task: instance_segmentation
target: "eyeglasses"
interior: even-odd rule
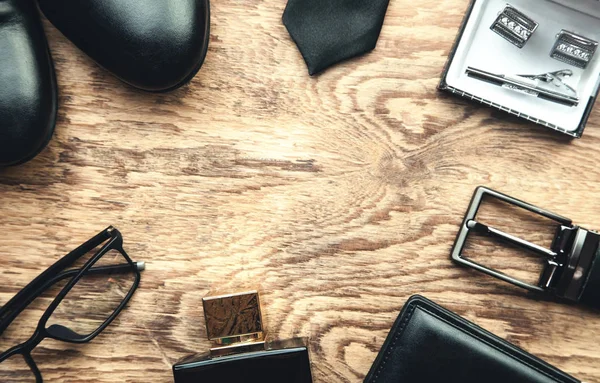
[[[32,351],[46,338],[77,344],[89,342],[99,334],[119,315],[133,295],[139,284],[141,272],[145,267],[144,262],[133,262],[123,249],[123,240],[121,232],[110,226],[62,258],[33,280],[0,309],[0,335],[29,304],[58,282],[70,279],[49,306],[39,321],[36,330],[30,339],[0,354],[0,382],[43,382],[40,371],[32,357]],[[85,261],[82,268],[65,270],[80,261]]]

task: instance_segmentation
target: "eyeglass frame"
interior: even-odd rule
[[[0,309],[0,335],[29,304],[57,282],[68,277],[72,278],[62,289],[41,317],[34,333],[27,341],[15,346],[0,354],[0,363],[18,355],[22,356],[36,379],[36,383],[42,383],[43,379],[40,371],[31,354],[35,348],[45,339],[49,338],[69,343],[83,344],[91,341],[109,326],[112,321],[121,313],[137,289],[141,278],[140,271],[144,270],[145,264],[141,262],[133,262],[123,248],[123,238],[120,232],[114,227],[110,226],[63,257],[38,276],[4,305]],[[82,336],[64,326],[55,324],[46,329],[47,322],[66,296],[84,275],[91,275],[106,274],[115,272],[133,272],[135,277],[134,283],[119,305],[109,317],[94,331],[86,336]],[[117,250],[126,260],[128,264],[106,266],[91,268],[95,263],[111,250]],[[81,269],[76,269],[60,272],[71,265],[104,242],[106,242],[84,265]],[[17,307],[10,311],[12,306]]]

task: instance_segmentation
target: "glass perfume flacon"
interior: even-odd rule
[[[306,338],[297,338],[286,340],[269,340],[265,336],[258,292],[252,291],[236,294],[207,297],[203,299],[203,303],[208,339],[214,342],[210,352],[185,358],[173,366],[175,383],[284,383],[312,383],[312,377]]]

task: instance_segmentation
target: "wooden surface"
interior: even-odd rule
[[[392,0],[376,51],[312,78],[280,20],[286,1],[220,0],[213,2],[211,43],[206,63],[191,85],[166,95],[145,94],[124,85],[97,66],[46,22],[60,86],[60,110],[56,135],[46,151],[28,165],[0,171],[0,305],[61,256],[112,223],[124,233],[126,251],[136,260],[148,262],[140,287],[129,306],[111,326],[91,344],[77,346],[45,340],[34,354],[48,382],[171,382],[171,364],[189,354],[207,350],[200,299],[210,292],[257,288],[261,290],[266,320],[273,337],[309,336],[315,382],[362,382],[406,298],[418,292],[583,380],[600,382],[600,314],[581,308],[536,300],[515,288],[454,265],[449,258],[450,249],[474,188],[483,184],[560,213],[589,228],[600,228],[600,170],[600,110],[594,111],[582,140],[571,141],[552,131],[436,91],[436,85],[467,5],[468,0]],[[2,336],[2,345],[30,336],[49,298],[38,301]],[[520,258],[513,258],[515,272],[526,273]]]

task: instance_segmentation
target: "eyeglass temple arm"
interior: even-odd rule
[[[47,282],[38,289],[27,296],[27,298],[20,302],[18,306],[16,307],[0,321],[0,335],[4,331],[21,312],[34,300],[50,287],[59,281],[76,276],[81,270],[79,269],[72,269],[59,274]],[[131,264],[121,264],[119,265],[114,265],[97,267],[89,269],[86,275],[92,275],[115,274],[131,272]],[[135,262],[134,265],[138,271],[143,271],[145,268],[145,262]]]
[[[4,320],[2,319],[8,312],[12,311],[14,306],[19,304],[24,301],[28,300],[28,302],[33,301],[26,299],[31,295],[47,284],[47,281],[52,279],[63,270],[71,266],[76,261],[84,255],[92,250],[105,241],[110,238],[113,230],[111,226],[98,234],[66,255],[51,266],[32,281],[4,305],[0,310],[0,334],[4,329],[3,324]]]

